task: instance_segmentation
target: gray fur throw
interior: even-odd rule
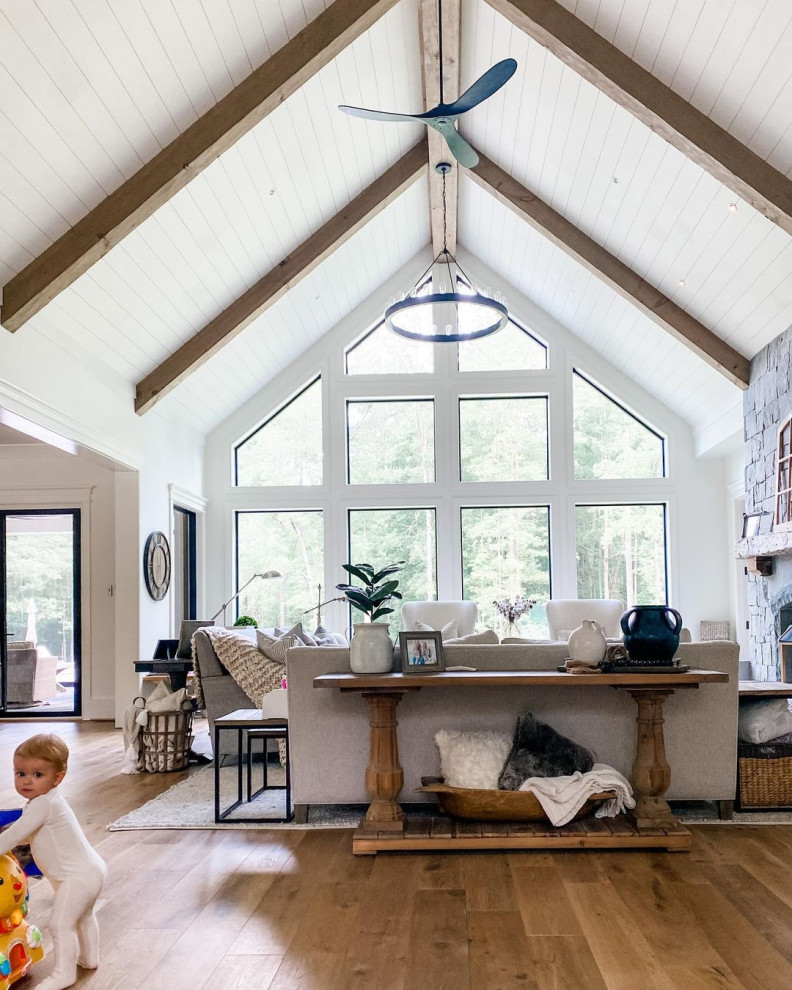
[[[591,770],[593,765],[593,753],[555,731],[552,727],[538,720],[529,712],[518,717],[511,750],[499,777],[498,783],[499,789],[518,790],[524,781],[531,777],[550,777],[570,775],[577,771],[585,773]]]

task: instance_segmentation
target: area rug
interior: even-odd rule
[[[146,829],[294,829],[355,828],[365,813],[365,805],[311,805],[307,824],[266,822],[246,823],[234,820],[256,815],[278,817],[284,813],[284,790],[273,790],[263,793],[250,804],[243,804],[220,824],[214,822],[214,771],[211,766],[196,771],[157,797],[108,825],[110,831]],[[704,802],[674,805],[673,811],[684,824],[751,825],[792,825],[792,811],[748,812],[735,812],[731,820],[719,820],[716,804]],[[221,794],[227,805],[236,797],[237,771],[233,766],[221,769]],[[281,767],[269,769],[270,783],[282,783],[285,775]],[[427,805],[425,809],[410,807],[410,815],[420,811],[431,815],[434,806]],[[254,787],[260,780],[260,769],[256,769]]]
[[[285,790],[268,790],[249,803],[244,803],[220,824],[214,822],[214,768],[208,767],[194,772],[188,777],[137,809],[111,823],[108,827],[109,831],[145,829],[285,829],[355,828],[365,813],[365,805],[312,805],[309,810],[309,821],[305,824],[268,822],[244,823],[234,819],[258,816],[282,817],[284,812]],[[224,807],[233,802],[237,792],[237,768],[230,767],[221,769],[221,795]],[[268,771],[270,784],[284,783],[285,771],[277,766]],[[261,785],[261,770],[257,767],[254,772],[254,787]]]
[[[688,803],[681,805],[675,805],[671,801],[672,809],[679,820],[687,825],[703,824],[730,825],[792,825],[792,812],[783,810],[775,811],[735,811],[732,818],[727,820],[722,820],[718,817],[717,806],[712,802]]]

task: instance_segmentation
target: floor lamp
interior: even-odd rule
[[[254,580],[259,578],[266,579],[275,579],[273,578],[283,579],[283,574],[277,570],[269,570],[262,573],[256,573],[229,598],[218,610],[211,618],[213,622],[222,612],[223,618],[223,625],[226,626],[226,609]]]

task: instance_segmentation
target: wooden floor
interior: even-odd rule
[[[106,833],[106,824],[176,782],[180,774],[120,776],[121,735],[106,725],[70,723],[56,726],[73,750],[72,764],[64,787],[75,811],[110,868],[100,913],[103,946],[100,970],[82,974],[77,986],[98,990],[353,990],[703,990],[707,988],[792,989],[792,826],[693,826],[693,853],[609,852],[558,852],[350,855],[351,830],[281,831],[165,831]],[[10,784],[12,747],[38,728],[29,724],[0,724],[0,764],[4,769],[0,807],[20,806]],[[45,930],[51,899],[46,880],[32,889],[30,918]],[[49,971],[49,961],[34,970],[33,985]]]

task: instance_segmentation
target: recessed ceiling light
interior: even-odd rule
[[[687,284],[686,283],[685,279],[679,279],[677,283],[678,287],[683,287]]]
[[[736,202],[730,202],[728,205],[728,210],[733,213],[738,211],[738,203]]]

